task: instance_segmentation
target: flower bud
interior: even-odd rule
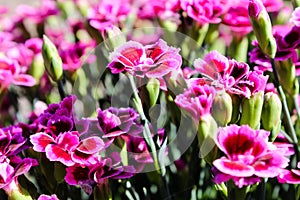
[[[199,144],[200,152],[200,156],[205,159],[206,162],[211,163],[217,157],[218,149],[214,141],[215,135],[217,131],[218,127],[216,122],[212,116],[210,115],[206,115],[200,119],[198,129],[197,135]]]
[[[230,95],[224,91],[220,91],[222,92],[217,92],[213,101],[212,108],[212,115],[216,121],[219,126],[224,126],[230,122],[231,120],[233,109],[232,100]]]
[[[43,37],[42,56],[43,54],[43,56],[45,68],[48,74],[52,79],[52,80],[56,82],[62,78],[63,72],[63,66],[62,61],[55,46],[45,34]]]
[[[112,51],[117,47],[121,45],[126,43],[126,39],[124,35],[118,27],[114,26],[113,27],[109,27],[102,31],[102,38],[103,36],[104,43],[109,50],[110,51]]]
[[[242,102],[242,110],[240,124],[248,124],[251,128],[256,129],[258,129],[260,125],[261,114],[263,105],[264,95],[262,91],[261,91],[254,94],[248,99],[244,99]]]
[[[279,131],[280,130],[276,130],[281,124],[281,117],[282,105],[281,101],[279,97],[276,93],[270,92],[269,92],[265,94],[264,98],[264,102],[262,112],[262,116],[261,114],[262,120],[262,125],[265,130],[275,132],[276,136]]]
[[[258,41],[260,47],[264,54],[268,55],[271,59],[275,57],[277,47],[275,39],[273,36],[272,31],[272,25],[268,14],[261,0],[249,0],[248,12],[249,12],[250,19],[253,29],[255,35]]]
[[[296,76],[296,68],[294,63],[289,59],[288,60],[280,61],[276,62],[276,65],[278,73],[280,79],[280,83],[286,93],[288,93],[291,97],[293,96],[297,96],[299,92],[299,83]]]

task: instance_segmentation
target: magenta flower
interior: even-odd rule
[[[300,184],[300,162],[298,162],[297,167],[299,169],[283,170],[282,170],[280,174],[277,178],[280,183],[295,184]]]
[[[99,109],[98,110],[98,122],[103,133],[103,138],[113,138],[129,132],[132,134],[139,132],[143,129],[137,122],[139,115],[134,109],[130,108],[115,108],[111,107],[103,111]]]
[[[40,132],[30,136],[30,140],[33,145],[33,149],[38,152],[45,152],[47,158],[51,161],[58,161],[62,163],[67,166],[71,166],[77,163],[83,164],[96,162],[93,156],[104,148],[104,142],[98,137],[89,137],[80,141],[79,137],[79,133],[75,131],[72,132],[65,132],[58,135],[55,139],[45,133]]]
[[[179,54],[179,49],[167,46],[166,42],[160,39],[159,41],[153,44],[145,46],[139,43],[134,41],[130,41],[123,45],[116,48],[114,52],[110,56],[111,61],[108,65],[112,72],[113,73],[119,73],[125,71],[133,75],[137,76],[142,77],[146,76],[150,78],[161,78],[174,70],[178,70],[180,67],[182,62],[181,57]]]
[[[280,9],[283,7],[284,3],[282,0],[262,0],[263,3],[265,7],[268,12],[278,12],[282,11]]]
[[[51,0],[42,0],[42,4],[41,7],[34,7],[27,5],[21,5],[17,7],[16,11],[24,20],[25,18],[30,20],[37,24],[42,23],[46,20],[49,16],[58,14],[58,8],[57,10],[55,1]]]
[[[179,17],[180,5],[180,1],[178,0],[158,0],[150,1],[152,2],[145,0],[141,1],[138,1],[137,6],[133,7],[136,8],[138,5],[138,17],[141,19],[153,19],[157,17],[162,20],[170,20],[178,24],[180,23]]]
[[[131,166],[124,166],[120,165],[121,161],[120,156],[116,153],[112,153],[110,158],[98,159],[95,164],[85,166],[77,164],[66,169],[67,173],[65,177],[65,181],[70,185],[80,185],[84,189],[86,193],[91,194],[93,185],[96,184],[101,184],[105,182],[109,179],[123,179],[132,177],[135,173],[135,169]]]
[[[12,156],[16,156],[18,153],[24,149],[24,145],[26,141],[24,137],[22,135],[22,129],[18,127],[12,126],[9,127],[0,129],[0,141],[1,145],[0,150],[0,162],[2,162],[8,158]]]
[[[95,42],[92,39],[90,42],[86,43],[80,41],[74,44],[65,42],[59,50],[59,53],[62,59],[63,63],[63,69],[69,71],[75,71],[83,65],[83,61],[90,63],[94,61],[96,57],[90,56],[89,55],[86,59],[85,56],[87,56],[88,50],[90,50],[96,46]]]
[[[122,136],[122,137],[125,141],[127,146],[127,150],[129,153],[130,157],[140,164],[151,163],[153,163],[153,159],[148,149],[147,144],[144,137],[143,136],[142,130],[140,130],[139,134],[134,135],[128,134]],[[156,132],[155,131],[156,135],[152,134],[155,132],[154,131],[150,123],[150,131],[151,131],[154,141],[158,141],[158,146],[162,145],[164,138],[165,133],[163,128],[159,128]],[[140,170],[143,166],[144,165],[140,165]],[[167,154],[167,150],[165,153]]]
[[[51,196],[43,194],[42,195],[41,194],[37,200],[59,200],[58,197],[54,194],[51,195]]]
[[[252,30],[252,26],[249,19],[248,10],[248,1],[238,1],[240,2],[235,5],[232,5],[229,9],[224,15],[222,22],[224,24],[228,26],[232,32],[233,32],[239,35],[239,36],[243,36],[251,32]]]
[[[200,59],[196,59],[194,62],[194,66],[198,72],[202,74],[205,78],[206,82],[218,88],[224,88],[228,93],[242,95],[248,98],[254,93],[260,91],[264,91],[268,76],[264,76],[261,72],[255,71],[250,71],[248,64],[242,62],[238,62],[232,59],[228,59],[216,51],[212,51],[204,57],[204,60]]]
[[[95,6],[90,8],[88,11],[88,16],[89,24],[96,29],[100,31],[102,31],[106,28],[110,27],[113,25],[118,25],[118,23],[126,19],[130,11],[130,3],[126,0],[127,1],[116,0],[118,1],[103,0]]]
[[[22,86],[26,86],[30,87],[36,84],[36,82],[34,78],[30,75],[26,74],[21,71],[21,67],[19,65],[16,61],[6,57],[2,58],[0,58],[0,89],[6,89],[12,84]]]
[[[208,85],[192,84],[189,88],[185,89],[184,93],[182,94],[177,95],[175,99],[175,103],[180,107],[187,111],[194,119],[198,121],[200,118],[211,113],[211,109],[213,100],[215,95],[215,89],[212,87]]]
[[[33,149],[38,152],[45,152],[47,157],[50,161],[59,161],[65,165],[67,166],[71,166],[75,164],[76,163],[72,160],[71,153],[78,145],[79,143],[79,137],[77,133],[75,132],[67,132],[59,134],[55,139],[48,135],[49,134],[44,133],[40,132],[42,133],[37,133],[31,136],[30,135],[30,140],[33,145]]]
[[[28,172],[32,166],[34,166],[38,165],[37,161],[35,159],[27,158],[22,159],[16,156],[10,158],[10,160],[8,160],[0,162],[0,189],[4,189],[7,193],[10,193],[18,188],[18,176],[22,175]]]
[[[220,15],[222,14],[223,10],[222,6],[219,0],[199,0],[201,1],[195,0],[181,0],[181,8],[186,12],[187,16],[195,20],[198,24],[203,25],[209,23],[217,23],[221,22]]]
[[[285,157],[282,151],[276,148],[276,146],[268,141],[269,132],[262,130],[254,130],[246,125],[241,126],[231,125],[227,127],[219,129],[216,136],[216,143],[219,149],[226,155],[212,162],[214,167],[215,167],[214,180],[218,184],[232,179],[236,185],[240,188],[247,185],[259,182],[261,177],[275,177],[279,175],[283,169],[288,165],[289,159]]]

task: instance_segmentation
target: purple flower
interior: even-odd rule
[[[133,75],[137,76],[142,77],[146,76],[150,78],[161,78],[174,70],[178,70],[182,64],[182,60],[179,54],[179,49],[172,47],[167,46],[166,42],[160,39],[159,41],[153,44],[145,46],[139,43],[134,41],[130,41],[123,45],[116,48],[114,52],[110,56],[111,61],[108,65],[112,72],[113,73],[119,73],[125,71]]]
[[[199,0],[201,1],[193,0],[181,0],[181,8],[186,12],[187,16],[193,19],[198,23],[202,25],[209,23],[217,23],[221,22],[221,19],[219,18],[223,11],[221,4],[219,0]]]
[[[242,62],[238,62],[232,59],[230,60],[216,51],[212,51],[204,57],[204,60],[200,59],[195,59],[194,66],[198,72],[205,77],[206,82],[218,88],[223,88],[229,93],[242,95],[248,98],[254,93],[260,91],[264,91],[268,76],[264,76],[261,72],[257,71],[250,71],[248,64]]]
[[[211,113],[211,109],[213,100],[215,95],[215,90],[212,86],[207,85],[194,84],[185,90],[183,94],[181,94],[177,95],[175,99],[175,103],[180,107],[187,111],[194,119],[198,121],[200,118]]]
[[[51,133],[53,137],[54,137],[60,133],[72,130],[74,123],[73,125],[72,112],[72,108],[74,103],[76,99],[76,96],[69,96],[65,98],[58,104],[54,103],[55,104],[50,104],[43,114],[40,115],[37,119],[39,123],[47,128],[46,132],[47,132]]]
[[[288,165],[289,159],[286,158],[281,150],[276,148],[276,146],[268,141],[269,132],[262,130],[254,130],[246,125],[241,126],[232,125],[219,129],[216,136],[216,143],[218,148],[226,155],[212,162],[215,168],[214,181],[218,183],[229,181],[231,178],[237,186],[241,188],[241,187],[259,182],[261,177],[275,177],[279,175],[282,169]]]
[[[89,24],[96,29],[100,31],[103,31],[104,29],[109,27],[113,25],[116,25],[123,20],[125,20],[128,15],[130,11],[130,3],[126,0],[127,1],[116,0],[118,1],[103,0],[95,6],[90,8],[88,11],[88,16]]]
[[[15,156],[24,149],[24,145],[26,141],[24,137],[22,135],[22,129],[18,127],[12,126],[4,128],[2,128],[0,130],[0,162],[3,162],[8,158],[12,156]]]
[[[142,130],[142,127],[137,122],[139,115],[134,109],[130,108],[115,108],[111,107],[107,109],[102,111],[103,110],[98,109],[98,117],[97,117],[99,125],[103,132],[103,138],[113,138],[129,132],[133,134]]]

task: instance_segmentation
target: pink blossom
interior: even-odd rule
[[[199,0],[201,1],[195,0],[181,0],[181,8],[186,12],[187,16],[193,19],[198,23],[201,25],[209,23],[217,23],[221,22],[221,19],[219,18],[223,11],[221,4],[219,0]]]
[[[76,43],[70,43],[64,42],[64,43],[59,50],[59,53],[62,59],[63,63],[63,69],[69,71],[75,71],[79,68],[84,64],[84,61],[88,63],[90,63],[94,61],[96,57],[91,56],[87,56],[89,50],[90,50],[96,46],[96,43],[92,40],[89,42],[82,42],[80,41]]]
[[[232,31],[240,36],[243,36],[251,32],[252,30],[252,26],[249,19],[248,12],[248,1],[240,1],[233,5],[232,5],[224,15],[222,22],[223,24],[227,25],[230,29]]]
[[[116,25],[123,20],[125,20],[128,15],[130,11],[130,5],[128,1],[127,0],[123,1],[119,0],[116,1],[104,0],[99,3],[93,7],[91,7],[88,11],[88,18],[90,25],[100,31],[103,31],[104,29],[113,25]]]
[[[275,177],[279,175],[282,169],[288,165],[289,159],[286,158],[281,150],[276,147],[275,145],[268,141],[269,132],[262,130],[254,130],[246,125],[239,126],[235,125],[231,125],[224,128],[219,128],[216,137],[216,143],[219,148],[225,155],[213,162],[213,166],[216,167],[214,181],[217,183],[225,182],[232,179],[236,185],[240,188],[247,185],[259,182],[261,177]]]
[[[57,10],[55,1],[51,0],[42,0],[42,5],[39,7],[34,7],[27,5],[21,5],[17,7],[16,12],[23,18],[25,18],[31,20],[36,24],[41,23],[45,21],[47,17],[58,14],[58,8]]]
[[[203,60],[201,59],[196,59],[194,62],[194,66],[197,72],[201,73],[205,78],[206,82],[217,88],[223,88],[229,93],[242,95],[248,98],[254,93],[260,91],[264,91],[268,76],[263,76],[262,72],[256,71],[250,71],[248,64],[243,62],[238,62],[233,59],[229,59],[222,55],[216,51],[212,51],[206,55]]]
[[[125,71],[133,75],[137,76],[142,77],[146,76],[150,78],[161,78],[174,70],[179,69],[182,63],[181,55],[180,57],[179,53],[179,49],[173,47],[169,47],[166,42],[160,39],[159,41],[153,44],[144,46],[139,43],[134,41],[130,41],[123,45],[116,48],[114,52],[110,56],[111,61],[108,65],[112,72],[113,73],[119,73]]]
[[[281,12],[281,10],[279,10],[283,7],[284,3],[282,0],[262,0],[263,3],[265,7],[268,12]]]
[[[137,0],[138,1],[134,1],[134,8],[138,8],[138,17],[141,19],[152,19],[156,17],[157,17],[163,20],[170,20],[179,23],[179,20],[180,0],[156,0],[152,1],[144,0],[143,1]]]
[[[66,171],[67,173],[65,177],[65,181],[70,185],[79,185],[83,188],[86,193],[91,194],[92,192],[92,185],[96,184],[100,184],[105,182],[109,179],[123,179],[132,177],[135,173],[135,169],[131,166],[121,166],[121,159],[118,153],[112,153],[109,158],[97,159],[96,163],[89,165],[82,165],[76,164],[67,168]]]
[[[297,167],[299,169],[283,170],[282,170],[280,174],[277,178],[280,183],[295,184],[300,184],[300,162],[298,162]]]
[[[93,155],[94,155],[104,148],[104,142],[100,138],[95,136],[93,137],[89,137],[80,141],[78,132],[72,131],[74,132],[65,132],[58,135],[55,139],[49,135],[45,133],[41,132],[30,136],[30,140],[33,145],[33,149],[38,152],[45,152],[47,158],[51,161],[58,161],[62,163],[67,166],[71,166],[77,163],[83,164],[95,162]]]
[[[10,160],[6,160],[0,163],[0,188],[6,190],[4,191],[10,192],[16,188],[18,184],[18,176],[22,175],[28,172],[32,166],[34,166],[38,165],[37,161],[35,159],[27,158],[22,159],[16,156],[10,158]]]
[[[184,93],[182,94],[177,95],[175,99],[175,103],[180,107],[187,111],[194,119],[198,121],[200,118],[211,113],[211,109],[213,100],[215,95],[215,89],[208,85],[194,84],[189,87],[189,88],[185,89]]]
[[[22,86],[28,86],[30,87],[36,84],[36,82],[34,78],[30,75],[25,74],[21,71],[21,67],[19,65],[16,61],[6,57],[2,58],[0,58],[0,88],[2,89],[6,89],[12,84]]]
[[[41,194],[37,200],[59,200],[58,197],[54,194],[51,195],[51,196],[43,194],[42,195]]]
[[[295,26],[300,27],[300,7],[297,8],[293,11],[292,16],[290,20]]]

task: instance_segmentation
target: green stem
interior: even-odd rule
[[[61,99],[64,99],[66,97],[63,85],[63,82],[61,78],[57,83],[58,84],[58,88]]]
[[[147,119],[143,110],[142,102],[138,94],[137,88],[134,80],[133,76],[129,74],[127,74],[128,77],[130,81],[130,84],[132,88],[135,101],[134,101],[136,108],[139,113],[144,126],[144,132],[143,130],[144,137],[151,150],[151,152],[154,162],[155,169],[159,172],[160,172],[160,168],[158,158],[156,151],[155,143],[154,143],[149,126],[149,124],[148,119]]]
[[[272,68],[275,80],[274,83],[281,98],[283,106],[283,111],[285,116],[287,120],[288,125],[290,132],[291,137],[294,143],[297,144],[298,144],[298,140],[293,125],[288,108],[287,101],[286,102],[286,97],[280,84],[279,79],[278,73],[276,68],[275,61],[274,59],[271,59]]]

